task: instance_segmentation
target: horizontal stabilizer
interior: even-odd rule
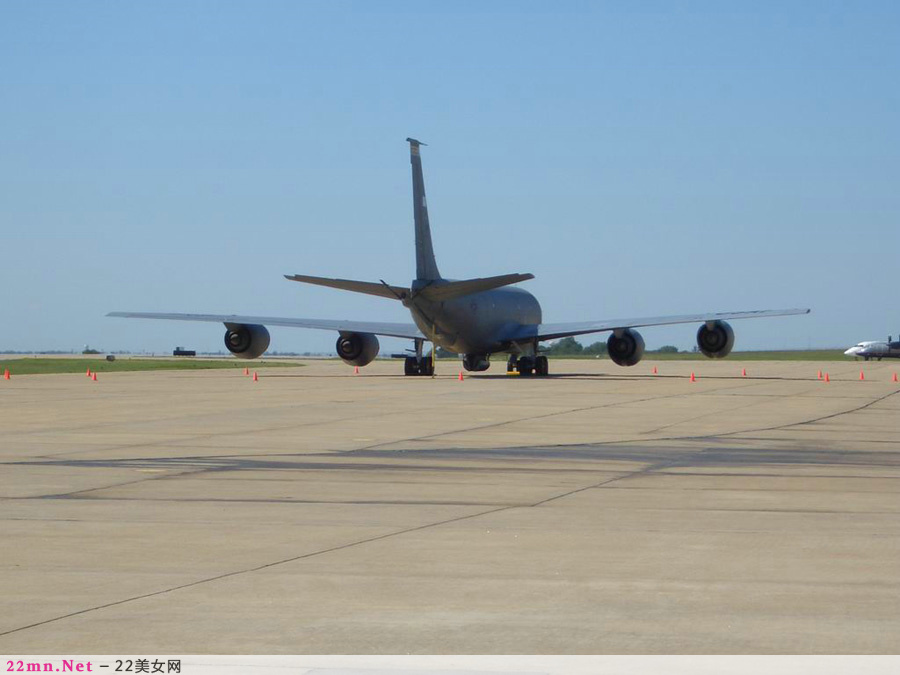
[[[423,288],[418,294],[431,301],[440,301],[480,292],[529,280],[534,278],[533,274],[522,274],[517,273],[490,277],[456,281],[438,282]]]
[[[368,282],[342,279],[317,277],[297,274],[299,275],[284,275],[286,279],[304,283],[323,286],[360,293],[401,300],[407,297],[410,292],[408,288],[391,286],[382,282]]]

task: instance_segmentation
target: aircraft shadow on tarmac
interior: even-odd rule
[[[641,381],[652,380],[685,380],[689,377],[685,375],[652,375],[648,374],[632,375],[601,373],[565,373],[549,374],[541,377],[517,376],[510,376],[504,373],[495,374],[464,374],[465,379],[539,381],[543,381],[556,379],[565,380]],[[333,374],[269,373],[260,376],[260,379],[281,378],[313,378],[334,379],[338,378],[395,379],[407,379],[401,374],[364,374],[356,375],[352,374],[338,375]],[[724,376],[720,375],[708,376],[697,376],[697,380],[736,381],[817,381],[814,377],[766,376]],[[439,379],[457,379],[459,374],[437,374],[431,377]]]

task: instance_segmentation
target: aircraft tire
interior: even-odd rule
[[[521,376],[531,376],[534,371],[534,360],[530,357],[520,357],[517,362],[517,370]]]
[[[419,365],[415,357],[406,357],[404,363],[404,376],[414,376],[420,374]]]

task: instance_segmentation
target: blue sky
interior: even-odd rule
[[[0,216],[4,333],[0,349],[77,349],[86,343],[105,349],[165,351],[180,343],[201,350],[220,350],[223,330],[216,326],[106,319],[110,310],[178,311],[406,321],[409,317],[398,303],[287,282],[284,272],[406,283],[415,274],[407,135],[421,139],[434,240],[441,271],[454,278],[530,271],[538,277],[525,285],[542,303],[547,322],[692,312],[810,306],[812,316],[736,323],[737,348],[831,347],[900,332],[897,306],[900,198],[900,5],[894,2],[722,3],[244,2],[8,2],[0,13]],[[328,332],[273,329],[273,350],[331,351],[335,336]],[[694,327],[645,329],[647,346],[692,346]],[[394,351],[405,343],[382,341]]]

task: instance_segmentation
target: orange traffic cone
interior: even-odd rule
[[[894,372],[892,378],[892,382],[898,382],[898,377],[896,372]]]
[[[746,368],[742,368],[741,372],[741,376],[744,377],[746,377],[747,373],[746,372]]]
[[[11,379],[11,377],[9,369],[7,369],[9,368],[5,369],[3,377],[7,380]]]
[[[97,380],[97,373],[93,371],[91,379],[96,382]]]
[[[90,378],[92,374],[91,369],[89,368],[87,368],[86,374],[88,378]]]
[[[863,370],[860,370],[859,379],[860,381],[864,381],[865,380],[865,376]]]
[[[357,375],[359,374],[359,366],[355,366],[354,370],[354,374]]]
[[[817,377],[818,380],[822,380],[823,378],[823,374],[821,370],[818,370]]]
[[[459,371],[458,380],[459,381],[464,381],[464,376],[462,371]]]
[[[253,381],[256,382],[258,381],[258,375],[256,371],[254,371],[253,376]]]
[[[244,368],[244,373],[242,373],[246,376],[249,376],[249,368],[247,367]]]
[[[690,375],[690,382],[694,382],[696,381],[696,377],[694,372],[692,371]]]
[[[828,373],[826,372],[824,375],[824,380],[826,383],[831,381]]]
[[[658,372],[657,367],[655,366],[653,366],[652,370],[652,374],[656,375]]]

